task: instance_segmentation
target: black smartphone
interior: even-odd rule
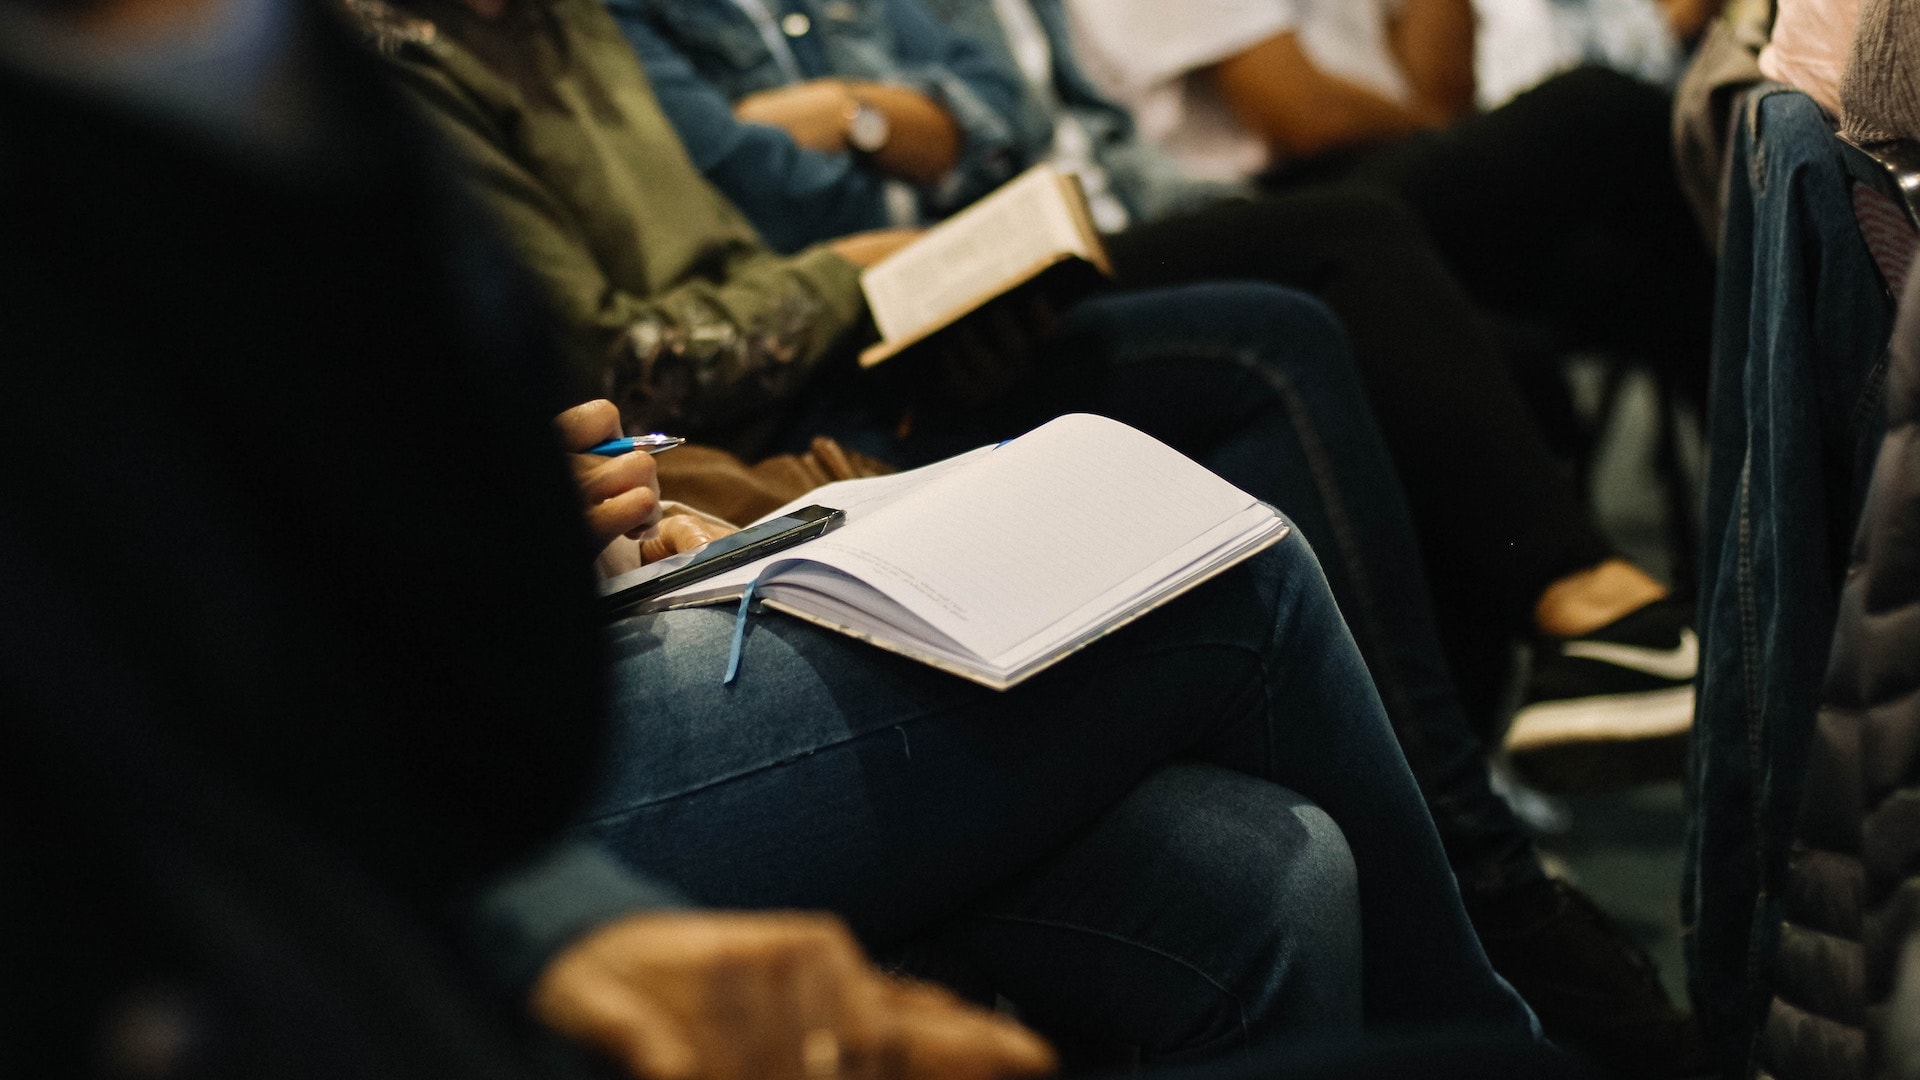
[[[663,574],[602,596],[603,609],[609,616],[655,597],[822,535],[844,523],[844,511],[817,505],[812,505],[715,540],[698,549],[689,562]]]

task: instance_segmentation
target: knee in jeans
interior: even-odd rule
[[[1351,368],[1351,348],[1345,327],[1325,304],[1308,294],[1279,286],[1249,282],[1209,283],[1190,298],[1204,310],[1206,333],[1212,342],[1233,347],[1287,373],[1298,374],[1305,366],[1316,370],[1325,364]]]
[[[1207,975],[1148,1051],[1161,1058],[1216,1052],[1224,1046],[1256,1043],[1285,1030],[1353,1028],[1359,1021],[1359,911],[1357,871],[1343,833],[1324,810],[1286,788],[1248,776],[1196,765],[1164,771],[1159,782],[1189,785],[1194,791],[1183,817],[1188,824],[1159,871],[1179,876],[1205,904],[1220,931],[1211,956],[1189,958]]]
[[[1283,513],[1290,531],[1278,544],[1254,557],[1247,565],[1256,582],[1255,593],[1270,609],[1274,626],[1284,628],[1290,626],[1292,619],[1289,611],[1316,594],[1324,594],[1329,605],[1333,605],[1324,570],[1308,537]]]
[[[1332,992],[1351,986],[1357,1003],[1359,910],[1357,868],[1343,833],[1325,810],[1286,789],[1277,789],[1284,797],[1270,802],[1264,828],[1243,838],[1250,863],[1258,868],[1241,902],[1240,916],[1265,937],[1264,947],[1290,970],[1283,974],[1301,987]]]
[[[1298,346],[1302,351],[1312,351],[1313,346],[1331,346],[1342,351],[1346,348],[1344,329],[1332,311],[1310,294],[1282,286],[1253,282],[1208,283],[1206,289],[1220,309],[1221,322],[1238,330],[1237,335],[1259,344],[1270,341],[1279,332],[1303,339]]]

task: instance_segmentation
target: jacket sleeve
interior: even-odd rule
[[[862,166],[850,153],[831,154],[800,147],[782,128],[738,121],[724,92],[702,76],[685,53],[650,22],[644,0],[609,0],[607,7],[636,53],[658,102],[679,135],[696,167],[741,209],[772,248],[789,253],[819,241],[895,224],[889,217],[883,178]]]
[[[1039,111],[1024,108],[1025,80],[998,49],[944,26],[919,0],[886,0],[888,18],[897,48],[902,80],[945,106],[963,133],[962,157],[956,167],[924,196],[931,217],[944,217],[985,195],[1028,165],[1044,157],[1052,140],[1051,125]]]
[[[472,922],[480,959],[501,989],[514,997],[523,997],[549,962],[569,944],[607,923],[641,912],[691,907],[675,890],[632,873],[597,846],[581,842],[561,843],[495,879],[479,893],[472,907]]]
[[[471,189],[500,222],[510,242],[547,293],[579,388],[615,400],[630,425],[704,434],[724,429],[787,399],[867,316],[856,266],[822,246],[784,257],[754,243],[744,227],[735,238],[719,240],[705,263],[710,273],[653,295],[635,295],[607,278],[577,217],[507,151],[492,119],[456,87],[429,69],[407,66],[401,81],[456,150]]]
[[[886,179],[848,153],[828,153],[802,148],[781,128],[738,121],[726,91],[701,72],[696,60],[657,23],[648,0],[607,0],[607,7],[634,48],[658,100],[702,173],[736,203],[775,250],[794,251],[821,240],[895,224],[887,206]],[[885,73],[834,72],[848,78],[875,78],[913,88],[945,108],[962,132],[961,158],[945,177],[917,192],[923,208],[931,219],[947,216],[998,186],[1044,150],[1051,137],[1050,126],[1036,131],[1036,116],[1021,107],[1024,88],[1017,72],[990,47],[948,30],[912,0],[886,0],[887,35],[895,46],[894,69]]]

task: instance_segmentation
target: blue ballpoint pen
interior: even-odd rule
[[[685,438],[658,433],[633,437],[615,438],[588,448],[585,452],[590,454],[611,457],[643,450],[650,454],[656,455],[684,444]]]

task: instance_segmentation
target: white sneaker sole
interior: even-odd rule
[[[1633,742],[1683,736],[1692,727],[1694,710],[1694,688],[1690,685],[1640,693],[1603,696],[1542,703],[1526,707],[1515,715],[1504,743],[1509,752],[1524,753],[1575,743]]]

